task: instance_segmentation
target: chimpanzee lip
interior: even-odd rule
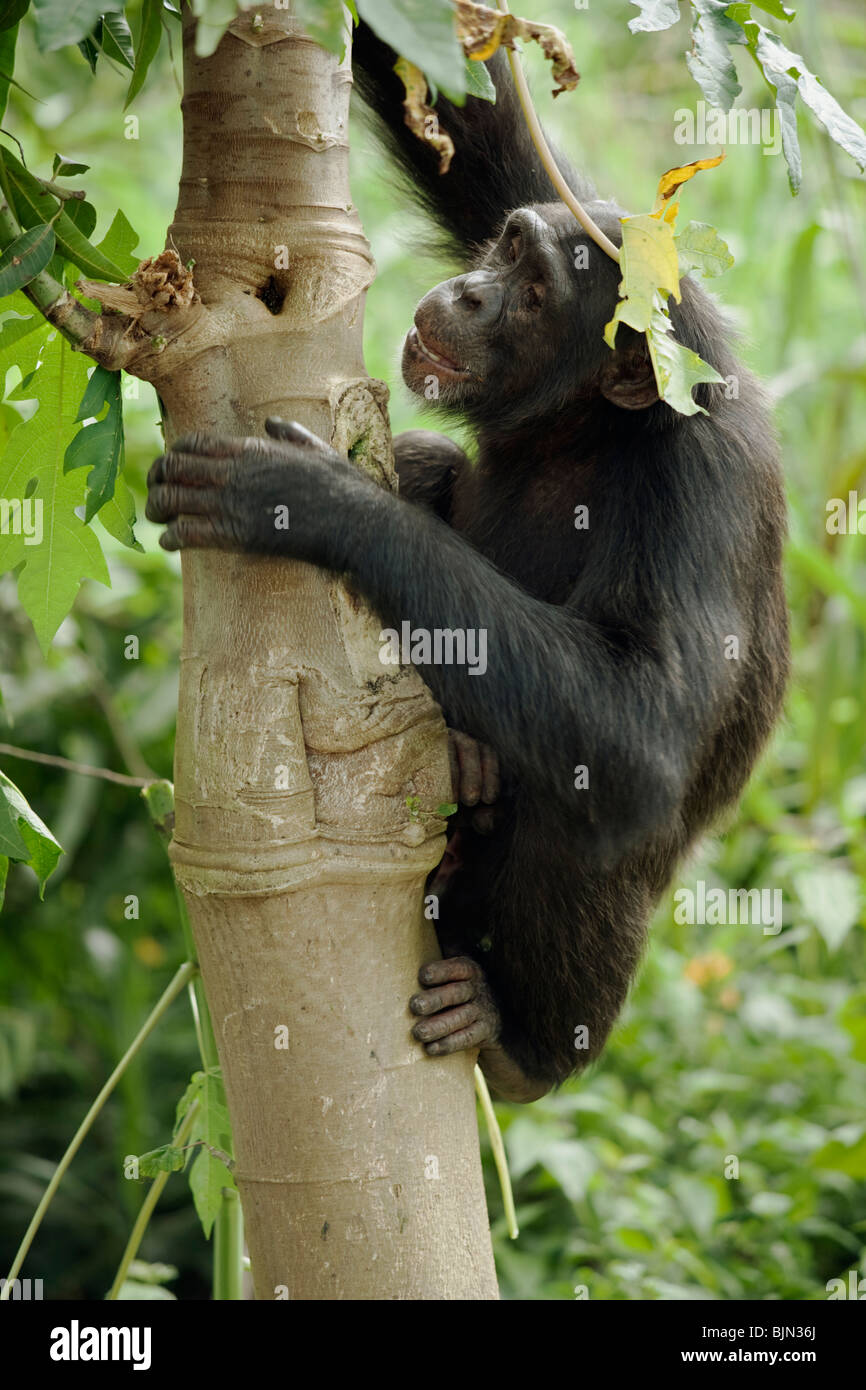
[[[466,375],[465,369],[436,349],[430,347],[424,340],[416,325],[410,332],[410,338],[417,352],[441,370],[458,375]]]

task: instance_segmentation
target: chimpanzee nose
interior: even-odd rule
[[[478,270],[457,277],[451,281],[452,295],[456,307],[473,311],[483,311],[485,318],[491,318],[498,314],[502,303],[502,292],[499,274],[489,270]]]

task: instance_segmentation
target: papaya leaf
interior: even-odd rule
[[[449,97],[461,101],[466,91],[466,78],[464,57],[457,40],[454,11],[447,0],[358,0],[358,12],[378,37],[384,40],[400,55],[418,67]]]
[[[639,15],[631,19],[628,26],[631,33],[644,32],[656,32],[666,30],[678,22],[680,15],[678,0],[630,0],[640,11]]]
[[[675,237],[680,273],[685,274],[695,271],[706,278],[720,275],[734,263],[734,258],[725,242],[714,227],[702,222],[692,221]]]
[[[30,806],[14,783],[0,771],[0,855],[5,861],[12,860],[29,865],[37,875],[40,898],[44,897],[45,884],[55,868],[63,849],[48,828]],[[5,868],[0,883],[0,906],[2,906]]]
[[[84,503],[85,484],[79,473],[63,473],[63,461],[86,382],[87,361],[58,334],[44,345],[40,365],[33,378],[39,405],[30,419],[22,421],[11,435],[0,466],[0,496],[6,499],[27,499],[34,521],[38,520],[38,533],[28,535],[24,526],[0,536],[0,571],[22,567],[18,576],[18,597],[33,623],[40,644],[45,651],[73,603],[82,579],[91,578],[110,584],[105,560],[95,534],[75,512]]]

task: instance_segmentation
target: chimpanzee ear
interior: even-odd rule
[[[649,354],[645,346],[631,347],[613,352],[602,370],[600,385],[601,394],[613,404],[625,410],[640,410],[648,408],[659,400],[657,385]]]

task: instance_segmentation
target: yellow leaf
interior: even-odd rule
[[[679,188],[701,171],[716,167],[725,159],[725,153],[716,157],[698,160],[684,166],[675,167],[665,172],[661,177],[658,185],[656,202],[657,206],[668,201]]]

